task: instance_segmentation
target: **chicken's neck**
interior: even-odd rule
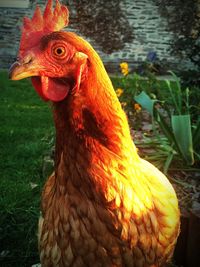
[[[70,179],[76,187],[83,187],[83,183],[87,186],[83,190],[90,194],[90,191],[95,192],[94,188],[100,183],[99,188],[102,188],[102,182],[106,188],[111,176],[108,172],[113,168],[120,168],[120,162],[126,158],[127,162],[133,157],[138,157],[135,147],[132,141],[126,116],[121,106],[115,93],[110,80],[103,67],[100,62],[100,66],[92,66],[88,72],[88,76],[82,84],[79,90],[76,94],[69,97],[64,101],[55,105],[54,114],[56,133],[56,161],[55,168],[56,178],[64,183]],[[96,67],[101,70],[97,72]],[[89,190],[92,186],[94,190]]]

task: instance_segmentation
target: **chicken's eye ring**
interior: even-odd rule
[[[57,58],[64,58],[66,55],[66,50],[64,46],[55,46],[54,48],[53,46],[52,53],[53,51],[53,56]]]

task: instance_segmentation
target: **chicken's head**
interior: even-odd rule
[[[9,75],[12,80],[19,80],[24,78],[31,77],[32,83],[39,95],[45,100],[60,101],[64,99],[72,88],[78,89],[86,71],[87,55],[77,50],[73,43],[70,43],[67,33],[59,30],[68,25],[68,9],[57,1],[54,10],[52,10],[52,0],[48,0],[43,16],[38,6],[36,9],[32,19],[24,18],[22,33],[18,58],[16,62],[10,67]]]

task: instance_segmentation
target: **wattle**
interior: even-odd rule
[[[65,80],[58,78],[51,78],[46,76],[43,76],[39,77],[32,77],[31,80],[33,85],[37,92],[43,100],[47,101],[50,100],[54,102],[58,102],[63,100],[67,96],[69,92],[70,86],[69,84],[65,82]]]

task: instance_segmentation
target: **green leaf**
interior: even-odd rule
[[[171,145],[171,146],[175,146],[175,150],[181,155],[182,155],[181,151],[175,137],[173,132],[171,128],[168,124],[165,119],[161,114],[161,113],[156,110],[155,112],[156,116],[156,120],[160,127],[163,132]]]
[[[182,158],[190,165],[194,164],[194,155],[192,137],[191,126],[190,115],[175,115],[171,116],[171,122],[172,126],[171,128],[164,117],[154,106],[154,105],[157,100],[152,100],[143,90],[139,95],[135,97],[135,100],[145,109],[151,114],[156,122],[157,122],[170,143]],[[172,153],[167,160],[164,167],[166,172],[173,158]],[[196,130],[196,136],[199,136],[200,132],[200,124]],[[194,139],[197,140],[197,137]]]
[[[145,109],[153,116],[154,116],[154,105],[157,100],[153,100],[143,91],[137,96],[135,96],[135,101],[136,101]]]
[[[143,90],[139,95],[135,97],[135,99],[143,108],[147,110],[156,121],[159,125],[161,129],[165,135],[168,139],[171,144],[175,144],[176,148],[179,152],[180,154],[179,148],[177,144],[173,133],[172,130],[165,120],[165,119],[157,109],[155,109],[154,105],[157,100],[152,100]]]
[[[167,174],[169,167],[173,159],[174,156],[173,149],[169,154],[164,164],[163,169],[164,174]]]
[[[200,145],[200,117],[199,120],[198,120],[195,128],[193,132],[193,146],[195,151],[197,151],[199,149]]]
[[[193,146],[192,137],[191,124],[190,115],[173,115],[171,119],[172,127],[175,138],[183,157],[186,161],[187,163],[191,165],[194,164],[194,159]]]
[[[172,83],[168,80],[165,80],[167,86],[172,100],[173,102],[173,104],[177,113],[180,114],[181,114],[181,110],[180,108],[179,101],[176,96],[176,93],[174,89],[172,89],[171,84]]]
[[[175,96],[178,107],[180,113],[178,114],[181,114],[182,110],[182,92],[181,88],[180,79],[181,78],[177,77],[175,73],[171,71],[169,71],[173,77],[176,83],[177,89],[176,91],[175,89]]]

